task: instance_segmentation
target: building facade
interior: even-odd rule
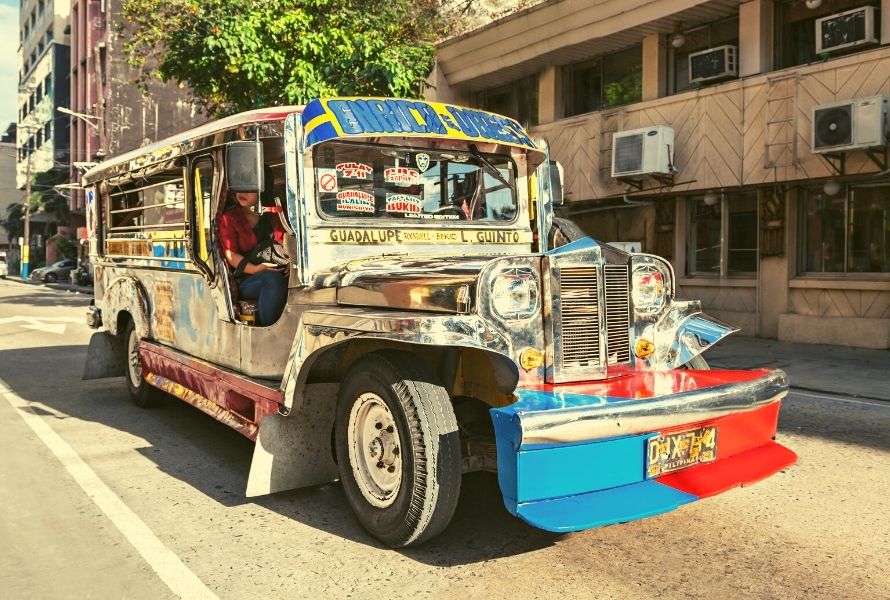
[[[872,106],[872,113],[853,117],[856,131],[868,124],[889,128],[886,105],[876,96],[890,97],[890,0],[678,0],[664,3],[633,0],[550,0],[440,44],[429,96],[509,114],[549,141],[552,155],[565,166],[565,214],[598,239],[609,242],[634,242],[673,261],[681,296],[701,298],[707,312],[741,328],[744,334],[796,341],[890,349],[890,169],[886,137],[868,146],[855,144],[827,153],[818,150],[835,136],[859,136],[831,118],[832,104]],[[617,179],[611,176],[615,133],[657,126],[671,127],[674,136],[669,176]]]
[[[76,184],[85,168],[99,160],[125,152],[193,127],[207,120],[188,99],[187,90],[172,83],[151,82],[144,91],[133,83],[136,75],[129,65],[123,46],[127,38],[128,25],[121,15],[121,0],[71,0],[71,110],[81,115],[71,117],[72,146],[71,181]],[[73,187],[70,204],[74,226],[85,226],[85,193]]]
[[[25,0],[20,8],[19,86],[18,97],[19,111],[17,127],[17,155],[16,176],[18,188],[24,188],[29,170],[31,174],[66,167],[69,160],[69,138],[68,119],[57,114],[57,106],[67,107],[69,98],[70,39],[66,32],[70,3],[66,0]]]

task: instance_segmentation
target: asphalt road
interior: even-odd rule
[[[82,323],[88,297],[0,280],[0,598],[172,598],[176,597],[261,598],[886,598],[890,597],[890,404],[808,393],[791,393],[781,414],[779,440],[800,454],[799,464],[765,481],[647,520],[568,535],[556,535],[534,529],[505,513],[494,475],[467,475],[455,520],[444,534],[422,547],[397,552],[379,547],[355,522],[337,484],[248,500],[242,496],[253,448],[250,442],[186,404],[172,400],[155,410],[140,410],[128,404],[123,379],[83,382],[80,377],[90,332]]]

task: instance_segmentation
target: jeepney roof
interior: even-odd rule
[[[305,107],[301,105],[263,108],[240,113],[214,120],[143,147],[138,148],[102,162],[87,171],[82,178],[83,185],[89,184],[114,174],[135,159],[155,155],[161,160],[174,155],[175,150],[187,143],[252,124],[282,121],[290,114],[302,112]]]
[[[456,140],[467,142],[491,142],[520,148],[537,153],[541,151],[518,122],[507,117],[475,109],[428,101],[390,98],[346,97],[314,99],[305,105],[262,108],[233,115],[212,121],[159,141],[106,160],[87,171],[81,179],[84,186],[106,178],[121,174],[136,166],[141,167],[175,158],[183,153],[183,147],[213,140],[213,146],[228,140],[218,134],[237,130],[247,125],[283,121],[289,114],[300,113],[307,147],[334,139],[397,137],[420,137]]]

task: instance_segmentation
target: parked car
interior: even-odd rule
[[[6,255],[5,253],[0,253],[0,277],[5,278],[8,274],[8,267]]]
[[[68,281],[70,272],[75,268],[74,260],[69,259],[64,259],[47,266],[36,269],[31,272],[30,278],[33,280],[42,281],[45,283],[53,283],[60,280]]]

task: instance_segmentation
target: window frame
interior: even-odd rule
[[[589,113],[612,109],[642,101],[643,61],[642,43],[599,55],[588,59],[562,66],[562,86],[563,94],[562,109],[564,117],[568,118]],[[608,106],[606,100],[606,81],[607,63],[610,58],[614,59],[619,54],[629,54],[634,51],[639,52],[640,91],[640,97]],[[599,97],[598,101],[591,110],[576,111],[574,105],[574,92],[576,85],[576,79],[578,72],[598,67],[599,89]]]
[[[807,204],[808,192],[822,190],[822,186],[801,186],[796,189],[797,208],[796,212],[797,226],[797,234],[795,272],[797,277],[819,279],[860,279],[890,281],[890,271],[860,271],[850,270],[852,237],[850,215],[851,205],[855,198],[856,188],[885,187],[890,191],[890,181],[871,184],[856,183],[842,184],[841,191],[831,197],[838,198],[843,198],[843,219],[842,228],[844,240],[843,249],[842,270],[836,271],[807,271],[807,264],[808,249],[807,244]]]
[[[717,194],[717,204],[720,209],[720,218],[719,263],[717,272],[695,270],[691,269],[695,255],[695,249],[691,246],[693,223],[693,203],[704,200],[706,194],[697,194],[684,197],[685,211],[684,209],[685,233],[683,242],[684,248],[684,257],[683,271],[686,277],[706,279],[729,278],[749,279],[758,277],[761,259],[760,252],[760,229],[759,225],[760,213],[760,190],[737,190],[732,192],[722,192]],[[755,255],[755,271],[730,271],[730,249],[729,245],[730,235],[730,205],[733,199],[739,199],[748,194],[753,195],[755,206],[755,224],[756,230],[754,251]],[[741,250],[753,250],[750,248],[742,248]]]
[[[815,20],[841,12],[871,5],[880,11],[882,3],[878,0],[836,0],[824,3],[817,8],[809,9],[797,0],[775,0],[773,11],[774,26],[773,30],[773,61],[775,70],[787,69],[872,50],[881,45],[881,17],[875,19],[875,36],[880,41],[876,45],[865,44],[851,48],[826,52],[824,57],[815,53]],[[810,60],[789,60],[790,45],[801,46],[790,39],[791,28],[798,23],[803,27],[812,27],[813,42],[812,53],[808,55]],[[791,21],[788,16],[794,9],[805,11],[806,18]]]

